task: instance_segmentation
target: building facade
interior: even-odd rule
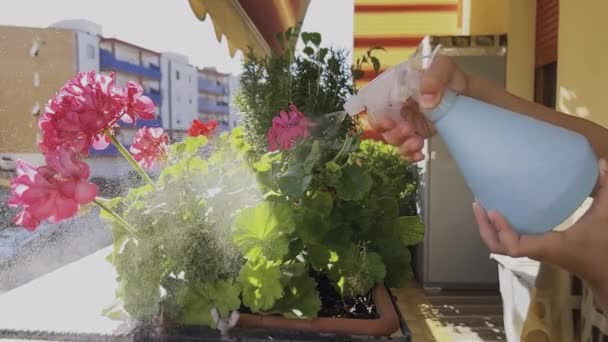
[[[213,68],[206,68],[202,69],[198,69],[198,82],[197,86],[198,92],[198,110],[199,118],[204,121],[214,120],[219,123],[219,131],[225,131],[231,129],[230,120],[230,110],[229,106],[230,96],[230,89],[229,87],[230,75],[218,72]]]
[[[0,78],[0,118],[2,125],[0,132],[0,154],[16,159],[24,159],[36,164],[44,162],[36,147],[39,134],[37,122],[47,102],[65,82],[79,72],[93,71],[106,73],[115,72],[117,83],[126,87],[128,80],[142,84],[145,93],[155,104],[155,119],[139,120],[133,124],[121,123],[117,133],[118,140],[128,148],[133,140],[136,130],[142,127],[162,127],[175,139],[180,139],[194,120],[218,120],[222,131],[230,129],[229,83],[230,75],[220,73],[213,69],[198,69],[190,64],[186,56],[170,52],[161,53],[114,38],[103,37],[101,26],[87,20],[65,20],[57,23],[48,28],[0,27],[0,74],[4,76]],[[130,170],[116,149],[112,145],[101,151],[91,149],[89,160],[93,176],[114,177],[122,176]]]

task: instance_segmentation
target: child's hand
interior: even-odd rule
[[[374,129],[379,132],[387,143],[397,146],[400,154],[410,162],[417,162],[424,158],[421,152],[425,138],[433,136],[436,132],[433,125],[425,116],[420,109],[433,109],[439,102],[446,86],[460,93],[467,93],[467,77],[456,65],[451,59],[445,56],[438,55],[430,67],[423,75],[421,82],[421,95],[420,104],[409,98],[401,110],[403,121],[396,122],[387,118],[371,123]]]

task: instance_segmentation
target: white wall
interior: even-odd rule
[[[191,121],[197,118],[197,108],[198,104],[197,91],[197,71],[193,66],[189,65],[187,57],[171,53],[163,53],[161,57],[161,73],[163,74],[161,83],[163,102],[161,113],[164,128],[171,129],[185,130],[190,127]]]
[[[125,44],[121,44],[120,42],[114,42],[114,55],[117,60],[128,62],[136,65],[140,65],[139,49]]]
[[[112,52],[112,42],[108,41],[101,41],[100,44],[100,48],[110,52]]]
[[[116,84],[121,85],[119,86],[126,87],[128,82],[129,81],[133,81],[138,82],[140,81],[133,76],[134,75],[127,74],[120,72],[116,72]]]
[[[100,67],[99,46],[100,39],[99,36],[77,31],[76,34],[77,58],[78,64],[78,72],[83,72],[94,71],[99,72]]]
[[[157,80],[147,79],[143,79],[142,81],[142,85],[147,93],[150,89],[156,89],[154,90],[160,91],[161,89],[161,81]]]
[[[160,59],[159,55],[148,51],[142,51],[142,66],[149,67],[152,65],[156,66],[160,66]]]
[[[160,64],[161,68],[161,81],[160,85],[161,89],[161,95],[163,99],[161,106],[160,115],[164,129],[169,127],[169,110],[170,106],[169,95],[170,94],[169,87],[169,76],[170,60],[165,56],[161,54],[161,60]]]
[[[229,88],[229,125],[231,129],[235,128],[239,124],[240,114],[236,105],[235,104],[235,97],[238,91],[240,80],[240,76],[231,75],[228,80]]]

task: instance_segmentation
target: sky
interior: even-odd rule
[[[217,42],[212,23],[207,19],[203,22],[199,21],[192,12],[187,0],[0,0],[0,25],[36,27],[46,27],[60,20],[75,19],[86,19],[101,25],[104,37],[113,37],[160,52],[171,51],[188,56],[191,64],[200,67],[216,67],[220,72],[240,73],[242,56],[238,52],[234,58],[230,57],[225,39],[221,43]],[[303,23],[303,31],[321,32],[325,43],[352,50],[353,12],[353,0],[312,0]]]

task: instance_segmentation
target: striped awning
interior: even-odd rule
[[[228,42],[230,54],[233,57],[237,50],[245,51],[251,47],[257,55],[265,55],[274,49],[280,49],[280,45],[276,39],[276,34],[296,25],[303,20],[310,0],[188,0],[193,12],[201,20],[205,20],[208,14],[211,18],[219,42],[224,35]]]
[[[461,30],[461,0],[355,0],[354,13],[354,54],[355,58],[363,56],[366,50],[373,46],[383,46],[388,52],[378,54],[382,64],[382,71],[407,59],[415,50],[425,35],[450,35],[459,34]],[[374,78],[375,74],[370,66],[365,72],[363,79],[359,81],[360,87]]]

